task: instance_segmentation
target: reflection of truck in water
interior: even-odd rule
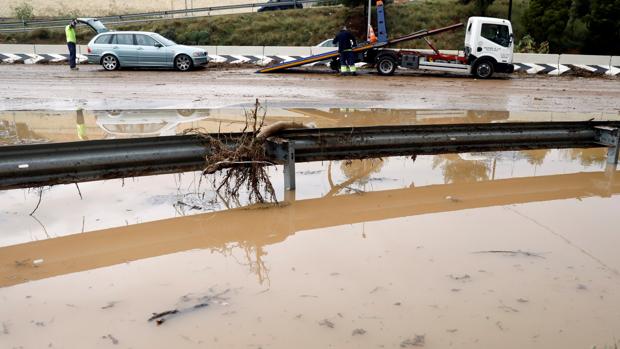
[[[119,110],[97,111],[94,112],[96,123],[106,134],[108,138],[144,137],[153,136],[163,136],[176,135],[178,125],[194,122],[205,119],[210,115],[209,110],[183,109],[170,110],[166,109],[156,110]]]

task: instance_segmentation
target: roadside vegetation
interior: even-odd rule
[[[123,25],[113,28],[119,30],[140,30],[157,32],[181,44],[198,45],[313,46],[328,38],[332,38],[342,25],[346,24],[359,38],[365,37],[365,14],[362,0],[346,0],[349,6],[316,7],[308,9],[239,14],[194,18],[170,19],[130,25]],[[558,53],[620,54],[620,0],[513,0],[512,20],[517,52]],[[422,29],[433,29],[461,22],[465,23],[470,16],[479,15],[507,18],[509,0],[422,0],[403,3],[391,3],[386,7],[388,31],[391,37],[397,37]],[[0,42],[11,43],[64,43],[64,30],[38,29],[30,32],[0,35]],[[463,30],[457,30],[430,38],[439,49],[463,49]],[[80,44],[86,44],[94,34],[84,27],[77,32]],[[407,47],[427,47],[423,40],[406,43]],[[33,8],[22,8],[23,16],[30,16]],[[326,4],[338,1],[326,0]]]
[[[157,32],[182,44],[195,45],[267,45],[312,46],[328,38],[332,38],[343,24],[347,24],[358,37],[365,37],[365,17],[363,7],[351,8],[339,6],[335,7],[319,7],[301,10],[294,10],[228,15],[183,19],[173,19],[113,27],[118,30],[140,30]],[[475,4],[464,4],[450,0],[420,1],[403,4],[391,4],[386,8],[388,30],[391,37],[401,36],[418,30],[438,28],[463,21],[475,14]],[[17,43],[64,44],[64,30],[37,29],[29,32],[6,35],[0,34],[0,42]],[[463,48],[463,32],[458,30],[433,37],[433,41],[441,49]],[[488,9],[489,15],[505,17],[507,12],[507,0],[499,0]],[[86,44],[94,34],[81,25],[78,34],[79,43]],[[408,43],[415,46],[426,47],[424,42]],[[527,0],[514,0],[518,4]]]

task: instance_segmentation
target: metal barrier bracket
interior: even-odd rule
[[[607,159],[607,163],[610,164],[617,165],[620,151],[620,130],[619,128],[604,126],[594,126],[595,132],[595,138],[596,142],[607,147],[608,147]]]

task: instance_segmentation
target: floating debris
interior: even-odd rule
[[[329,320],[327,319],[325,319],[319,322],[320,327],[321,326],[324,326],[330,328],[334,328],[335,326],[335,324]]]
[[[360,335],[364,335],[366,332],[367,331],[361,328],[358,328],[354,330],[353,329],[352,336]]]
[[[412,338],[410,338],[405,340],[400,343],[400,347],[403,348],[414,346],[421,347],[425,346],[425,335],[416,335]]]

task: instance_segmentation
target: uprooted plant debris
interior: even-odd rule
[[[231,290],[228,289],[224,291],[210,296],[203,296],[196,299],[186,296],[181,297],[181,301],[184,303],[190,302],[192,301],[197,303],[191,306],[180,307],[175,309],[168,310],[161,312],[152,313],[152,316],[148,319],[148,323],[154,321],[158,326],[169,320],[172,316],[179,315],[186,313],[209,306],[213,302],[218,303],[225,299],[221,297]]]
[[[189,129],[184,134],[191,134],[204,139],[206,146],[210,146],[210,151],[205,160],[204,175],[220,173],[219,176],[213,176],[213,186],[219,195],[238,201],[240,194],[243,189],[247,190],[249,203],[277,202],[275,191],[266,170],[266,166],[275,165],[266,154],[265,142],[267,138],[284,129],[306,127],[302,123],[288,122],[279,122],[265,127],[266,110],[257,99],[252,109],[245,112],[245,125],[240,136],[227,136],[219,133],[215,137],[200,129]]]

